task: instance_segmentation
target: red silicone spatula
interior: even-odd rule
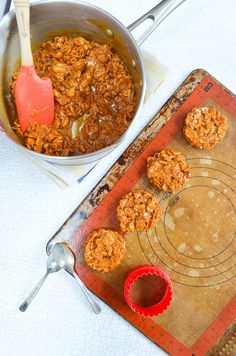
[[[14,0],[15,9],[20,40],[21,50],[21,65],[15,88],[15,95],[17,111],[21,129],[24,132],[28,127],[31,122],[36,122],[40,124],[50,125],[53,121],[54,117],[54,101],[52,83],[49,78],[40,78],[37,74],[34,66],[31,48],[30,37],[29,14],[29,0]]]

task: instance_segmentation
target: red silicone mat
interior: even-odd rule
[[[236,337],[234,321],[236,314],[236,300],[235,296],[236,286],[236,261],[235,257],[236,247],[235,231],[236,227],[236,100],[233,94],[204,70],[193,71],[137,138],[49,242],[48,249],[56,242],[64,240],[68,242],[77,257],[76,271],[84,282],[93,292],[155,343],[172,355],[204,355],[208,353],[217,355],[226,350],[228,355],[234,355]],[[145,233],[126,233],[127,253],[120,267],[113,271],[103,275],[88,268],[83,260],[83,241],[92,230],[102,227],[118,228],[115,211],[120,197],[134,187],[142,188],[157,195],[163,210],[163,217],[153,230]],[[156,265],[165,271],[173,282],[173,301],[166,312],[154,318],[145,318],[136,314],[127,306],[123,294],[124,281],[129,271],[135,267],[147,264]],[[214,106],[225,114],[228,119],[229,128],[222,143],[210,150],[200,150],[192,148],[183,137],[182,129],[185,116],[194,107],[206,106]],[[146,158],[156,152],[167,147],[180,150],[185,156],[190,166],[191,176],[187,183],[180,190],[173,193],[160,193],[149,185],[146,174]]]

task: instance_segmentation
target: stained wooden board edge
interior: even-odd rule
[[[232,96],[236,96],[232,92],[206,71],[203,69],[194,69],[176,90],[141,132],[118,159],[81,203],[52,237],[48,242],[46,248],[48,255],[52,246],[56,243],[64,240],[64,233],[60,234],[64,231],[72,236],[100,203],[124,174],[126,170],[130,167],[136,158],[145,148],[156,135],[167,123],[173,115],[192,93],[196,87],[200,84],[204,77],[208,76]],[[206,354],[210,356],[220,355],[220,352],[224,351],[226,347],[231,347],[235,344],[236,330],[236,325],[234,322],[231,326],[219,340],[213,348]]]

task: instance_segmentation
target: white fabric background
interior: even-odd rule
[[[26,313],[18,312],[18,306],[45,271],[45,245],[48,240],[91,189],[128,144],[128,140],[108,157],[103,159],[82,184],[74,186],[62,191],[29,161],[14,150],[5,138],[0,136],[0,206],[1,212],[0,235],[1,242],[0,253],[0,356],[70,356],[147,355],[163,355],[162,351],[100,301],[103,311],[98,317],[91,312],[73,279],[62,272],[50,276],[39,294]],[[131,141],[151,117],[161,106],[188,74],[195,68],[203,68],[207,70],[234,92],[236,91],[236,0],[188,0],[162,23],[142,46],[157,56],[160,61],[166,65],[169,71],[164,84],[149,102],[130,140]],[[90,2],[104,8],[120,19],[126,26],[156,4],[158,0],[90,0]]]

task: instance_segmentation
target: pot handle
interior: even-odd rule
[[[161,2],[149,11],[134,22],[126,28],[131,32],[133,30],[146,20],[150,18],[153,22],[151,26],[146,30],[136,42],[139,47],[149,36],[160,23],[174,10],[181,4],[186,0],[162,0]]]

